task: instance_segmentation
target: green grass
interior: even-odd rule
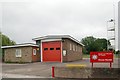
[[[87,54],[83,54],[83,58],[90,58],[90,55]]]
[[[120,58],[120,54],[118,57],[118,54],[114,54],[114,58]]]
[[[83,58],[90,58],[90,55],[88,54],[83,54]],[[120,58],[120,56],[117,55],[119,54],[114,54],[114,58]]]

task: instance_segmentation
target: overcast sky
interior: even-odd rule
[[[99,38],[106,38],[107,36],[106,27],[106,23],[109,19],[113,18],[113,4],[115,5],[115,9],[116,15],[117,13],[117,2],[120,0],[8,0],[3,0],[5,1],[1,1],[0,12],[1,17],[0,21],[2,21],[0,25],[1,26],[2,26],[2,30],[1,30],[5,35],[9,36],[11,40],[13,40],[18,43],[32,42],[32,38],[39,37],[39,36],[64,34],[65,35],[70,35],[79,40],[87,36],[93,36]],[[117,20],[116,19],[116,24],[117,22]],[[117,14],[116,16],[116,18],[117,18]]]

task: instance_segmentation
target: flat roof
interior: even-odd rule
[[[61,39],[66,38],[72,40],[77,43],[83,46],[85,45],[81,43],[81,42],[74,38],[69,35],[48,35],[46,36],[45,36],[34,38],[31,40],[37,41],[38,40],[51,39]]]
[[[29,46],[34,47],[40,47],[38,45],[31,43],[21,43],[23,44],[18,44],[10,46],[4,46],[0,47],[4,49],[5,48],[9,48],[22,47],[31,47]]]

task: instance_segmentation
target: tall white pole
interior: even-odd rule
[[[114,22],[113,20],[114,26],[114,30],[115,28],[114,33],[114,39],[115,37],[114,44],[114,48],[116,51],[116,34],[115,36],[116,32],[116,29],[115,24],[116,26],[115,21],[116,21],[115,18],[115,5],[113,3],[113,14]]]
[[[118,3],[118,35],[117,36],[118,40],[117,45],[118,43],[118,49],[120,52],[120,0]]]
[[[107,52],[108,50],[108,40],[109,42],[108,37],[108,21],[106,22],[107,32]]]

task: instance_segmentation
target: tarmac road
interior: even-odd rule
[[[89,58],[85,58],[82,60],[71,62],[64,63],[54,62],[37,62],[33,63],[19,64],[15,64],[11,63],[13,64],[9,63],[10,64],[6,63],[2,63],[2,77],[5,78],[51,78],[51,67],[54,66],[66,66],[68,64],[83,64],[87,66],[87,67],[91,67],[91,63],[89,62]],[[96,63],[95,62],[94,67],[109,67],[109,63]],[[114,59],[114,61],[112,65],[112,67],[117,68],[118,68],[118,59],[116,59],[118,58]]]

